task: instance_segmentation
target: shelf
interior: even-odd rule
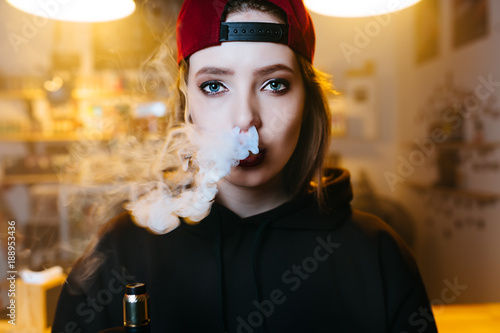
[[[447,143],[437,144],[436,147],[440,149],[464,149],[471,150],[469,149],[484,150],[489,150],[493,149],[500,148],[500,142],[485,142],[481,143],[461,142],[451,142]]]
[[[47,184],[54,183],[58,183],[61,181],[59,175],[53,174],[30,174],[28,175],[6,175],[0,180],[0,184],[5,185],[27,185],[43,183]]]
[[[420,191],[431,191],[436,193],[448,195],[453,196],[457,196],[470,199],[476,200],[482,203],[494,203],[500,200],[500,194],[490,192],[486,192],[480,191],[457,188],[438,186],[429,185],[412,182],[406,182],[407,185],[416,189]]]
[[[131,91],[115,91],[109,90],[111,91],[101,90],[92,90],[76,89],[78,90],[73,90],[71,94],[72,98],[79,100],[90,99],[105,99],[122,98],[133,95]]]
[[[46,93],[44,90],[40,89],[19,89],[17,90],[0,90],[0,99],[28,99],[26,100],[33,99],[41,99],[46,98]]]
[[[3,177],[0,177],[0,185],[23,185],[46,184],[75,184],[79,179],[77,175],[61,174],[26,174],[24,175],[3,175]]]
[[[90,99],[106,99],[121,98],[129,96],[132,96],[133,92],[126,90],[94,90],[76,89],[71,92],[72,98],[77,100]],[[20,89],[16,90],[0,90],[0,99],[23,99],[27,100],[42,99],[47,98],[47,94],[45,90],[41,89]]]
[[[460,150],[458,149],[469,150],[491,150],[500,148],[500,142],[484,142],[480,143],[470,142],[455,142],[435,143],[432,145],[438,149],[453,149]],[[421,149],[416,143],[410,143],[404,146],[408,148],[415,149]]]
[[[83,140],[92,141],[106,141],[111,139],[111,135],[102,135],[94,137],[91,137],[72,132],[73,133],[61,134],[56,134],[26,133],[22,134],[0,135],[0,142],[58,142],[79,141]]]

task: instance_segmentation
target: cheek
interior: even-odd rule
[[[283,105],[268,109],[266,113],[266,118],[262,120],[265,125],[261,132],[262,138],[266,141],[278,141],[287,143],[295,142],[299,135],[301,125],[303,104],[298,99],[297,104]]]
[[[286,129],[286,130],[285,136],[284,134],[285,140],[284,144],[287,144],[288,141],[291,145],[293,143],[294,148],[296,144],[298,140],[300,133],[302,117],[302,112],[299,112],[301,113],[294,116],[296,117],[291,118]]]
[[[187,103],[187,111],[193,123],[197,126],[201,128],[223,128],[225,124],[222,117],[223,112],[209,103],[205,97],[201,95],[198,91],[192,91],[188,88],[187,96],[188,94]]]

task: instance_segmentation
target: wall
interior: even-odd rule
[[[475,199],[469,196],[435,192],[425,189],[417,190],[408,184],[412,182],[432,186],[438,179],[436,164],[438,156],[437,142],[441,140],[431,135],[431,131],[436,127],[431,121],[441,118],[437,104],[444,103],[453,96],[447,87],[462,91],[457,103],[469,103],[468,111],[477,110],[472,102],[484,102],[483,96],[491,95],[489,110],[477,111],[484,123],[484,142],[500,142],[500,121],[498,116],[492,116],[500,107],[498,100],[500,96],[500,68],[498,64],[500,53],[500,1],[489,1],[488,22],[489,36],[455,48],[452,44],[452,1],[440,1],[439,8],[438,55],[424,63],[416,64],[415,8],[403,13],[397,19],[400,29],[397,35],[398,54],[397,58],[399,91],[397,100],[399,149],[394,161],[398,165],[390,172],[401,177],[394,184],[395,192],[411,211],[418,222],[418,240],[416,252],[426,285],[432,299],[438,302],[500,302],[500,290],[497,285],[500,280],[500,244],[497,240],[500,233],[498,218],[500,214],[500,202]],[[477,192],[500,192],[500,171],[494,168],[500,157],[499,146],[492,150],[484,151],[476,148],[460,149],[459,174],[457,187],[461,190],[473,190]],[[472,142],[475,136],[472,113],[462,112],[466,142]],[[461,286],[455,295],[445,293],[447,281]],[[416,141],[427,144],[419,148],[411,144]],[[494,82],[487,87],[483,84],[484,80]],[[458,122],[450,121],[451,126],[459,126]]]
[[[53,22],[38,20],[13,8],[3,0],[0,4],[0,16],[2,24],[0,24],[0,44],[1,50],[0,75],[40,75],[46,72],[50,66],[50,61],[52,42]]]
[[[397,57],[396,45],[393,41],[399,28],[394,22],[395,14],[388,15],[375,18],[333,18],[312,13],[317,35],[317,47],[315,65],[320,69],[331,75],[336,89],[342,93],[346,88],[346,72],[352,70],[358,70],[363,68],[367,62],[372,62],[374,66],[374,78],[376,86],[377,105],[374,111],[377,116],[378,135],[373,139],[351,138],[348,130],[345,137],[335,138],[332,142],[331,151],[341,155],[341,166],[349,169],[355,183],[359,178],[360,171],[364,170],[380,195],[394,196],[381,176],[385,170],[394,168],[394,163],[391,157],[395,155],[397,136],[396,126],[397,112],[396,97],[398,93],[397,74],[395,65]]]
[[[92,51],[89,47],[91,37],[90,30],[91,24],[85,23],[55,22],[24,13],[14,8],[3,0],[0,4],[0,16],[2,24],[0,24],[0,45],[1,49],[0,76],[51,76],[52,58],[54,52],[66,54],[79,54],[80,58],[80,73],[85,74],[92,70]],[[54,33],[56,28],[58,33]]]
[[[362,68],[367,60],[374,62],[379,102],[376,112],[379,116],[380,137],[372,140],[363,140],[347,137],[334,139],[331,150],[342,155],[341,165],[351,171],[355,184],[359,179],[359,171],[365,169],[378,194],[399,200],[416,221],[416,244],[414,248],[430,297],[435,303],[500,301],[500,290],[497,286],[500,276],[500,245],[496,240],[500,231],[498,220],[500,213],[500,203],[474,199],[468,196],[441,194],[424,189],[417,190],[410,182],[431,186],[439,179],[436,164],[438,153],[430,135],[430,120],[440,117],[429,108],[431,96],[444,96],[447,85],[463,92],[461,99],[476,95],[476,88],[482,96],[491,92],[490,110],[500,109],[500,104],[496,101],[500,95],[500,68],[498,64],[500,49],[500,2],[489,0],[489,35],[457,48],[452,46],[452,1],[439,1],[438,16],[439,27],[437,56],[420,64],[416,62],[416,6],[387,16],[355,19],[331,18],[312,14],[316,27],[318,44],[315,65],[332,76],[338,90],[342,91],[346,87],[345,71]],[[477,149],[467,149],[460,153],[459,186],[466,190],[499,193],[500,173],[494,169],[500,158],[500,147],[484,153]],[[484,119],[484,142],[500,142],[500,118],[487,115]],[[474,139],[473,116],[464,117],[465,140]],[[357,49],[348,57],[341,47],[347,43]],[[458,287],[455,294],[443,293],[450,283]],[[488,79],[493,82],[489,87],[491,91],[480,88]],[[415,148],[415,141],[428,143],[424,148]],[[479,171],[473,165],[494,166]],[[363,39],[363,31],[369,38]],[[425,156],[420,162],[418,156]]]

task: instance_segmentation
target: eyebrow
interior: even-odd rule
[[[195,75],[195,77],[197,77],[204,74],[219,75],[234,75],[234,71],[229,69],[224,68],[212,67],[202,67]]]
[[[277,64],[273,65],[258,69],[254,71],[254,75],[263,76],[269,75],[275,72],[280,71],[282,70],[287,71],[293,74],[294,70],[291,68],[285,65],[281,64]]]
[[[295,73],[293,69],[285,65],[281,64],[276,64],[257,69],[252,73],[256,76],[265,76],[281,70],[287,71],[291,73]],[[195,77],[205,74],[216,75],[234,75],[235,73],[233,70],[225,68],[213,67],[202,67],[195,75]]]

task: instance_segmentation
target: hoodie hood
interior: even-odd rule
[[[347,170],[335,168],[327,169],[326,176],[326,198],[328,211],[320,211],[316,198],[314,193],[309,193],[293,199],[271,210],[245,218],[242,218],[227,208],[219,204],[215,203],[212,209],[217,209],[220,219],[240,224],[259,224],[263,221],[271,220],[274,222],[268,226],[272,228],[289,229],[326,230],[336,228],[349,215],[351,210],[350,203],[353,197],[352,189],[350,181],[350,175]],[[315,208],[311,211],[311,205]]]

